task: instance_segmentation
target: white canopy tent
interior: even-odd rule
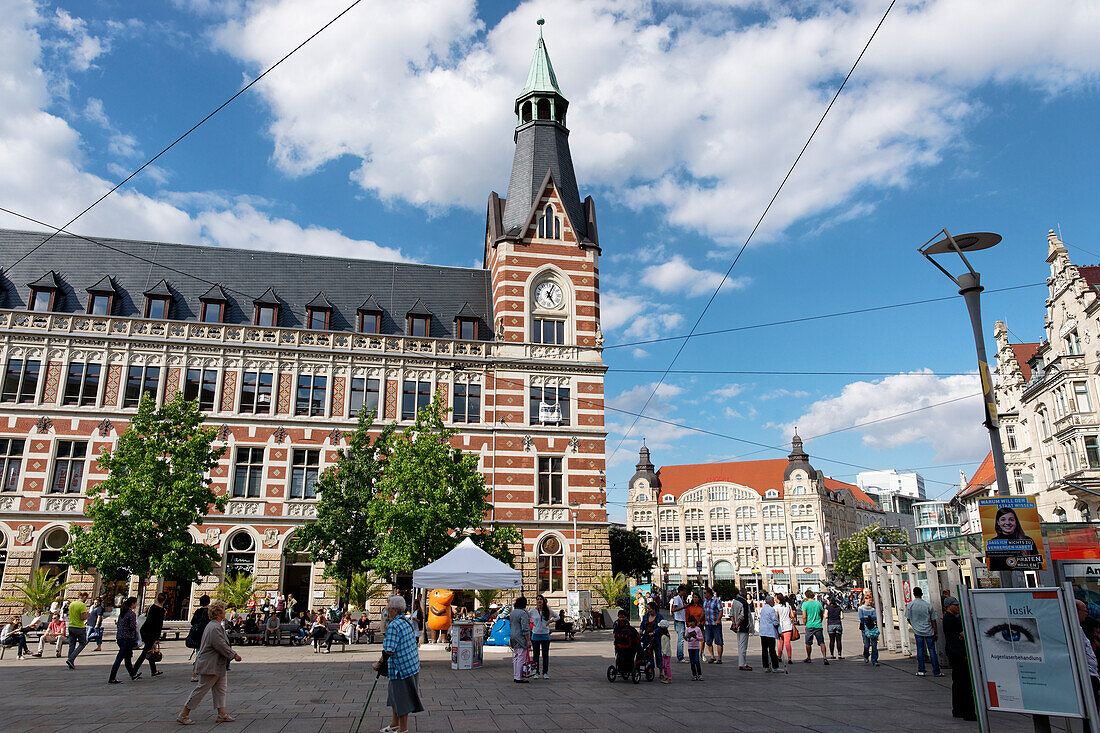
[[[442,557],[422,568],[415,570],[413,574],[413,588],[478,590],[517,589],[522,587],[522,574],[484,551],[476,545],[468,536],[459,545]]]

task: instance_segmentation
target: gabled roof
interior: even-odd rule
[[[106,275],[94,284],[86,289],[88,293],[109,293],[113,294],[118,292],[117,288],[109,275]]]
[[[528,76],[522,91],[520,95],[532,92],[555,92],[560,95],[561,93],[546,47],[542,34],[542,18],[539,22],[540,29],[538,42],[531,63]]]
[[[200,296],[200,300],[207,301],[229,301],[228,297],[225,292],[219,284],[215,284],[208,290]]]
[[[147,290],[142,294],[151,297],[163,297],[172,298],[173,296],[166,279],[161,279],[158,283],[148,290]]]
[[[468,300],[459,311],[455,314],[455,320],[464,319],[477,320],[480,316],[473,310]]]
[[[406,315],[427,316],[432,316],[434,315],[424,304],[422,300],[418,298],[412,307],[407,311]]]
[[[260,296],[253,301],[255,304],[262,305],[281,305],[279,298],[275,291],[274,286],[269,286],[267,290]]]
[[[382,313],[383,309],[376,299],[373,294],[367,297],[357,309],[359,311],[367,312]]]
[[[762,460],[721,463],[678,465],[662,467],[657,473],[661,483],[661,494],[671,494],[678,497],[685,492],[707,483],[722,481],[738,484],[756,490],[762,497],[767,490],[776,489],[782,497],[783,490],[783,475],[788,463],[787,459]]]
[[[318,292],[314,298],[306,304],[307,308],[318,310],[333,310],[333,305],[327,298],[323,290]]]
[[[55,271],[50,270],[35,281],[27,283],[27,287],[41,289],[61,289],[62,285]]]
[[[1015,357],[1025,382],[1030,380],[1032,372],[1029,362],[1032,357],[1036,354],[1039,348],[1040,343],[1020,343],[1011,345]]]
[[[996,483],[996,478],[995,469],[993,461],[992,452],[989,452],[974,474],[963,489],[957,494],[957,498],[965,498],[980,492],[986,489],[990,486]]]

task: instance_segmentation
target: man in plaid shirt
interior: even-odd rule
[[[721,600],[715,595],[712,589],[708,587],[704,592],[704,632],[705,642],[709,656],[706,663],[722,664],[723,639],[721,625],[723,608]]]

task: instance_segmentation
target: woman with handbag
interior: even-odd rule
[[[168,596],[164,593],[159,593],[154,604],[146,612],[146,618],[140,629],[141,638],[143,645],[143,649],[135,665],[135,669],[140,670],[142,663],[148,659],[152,677],[161,675],[164,671],[158,671],[155,664],[163,658],[159,648],[159,643],[163,628],[165,613],[165,603]]]
[[[779,659],[783,659],[784,649],[786,652],[786,664],[793,663],[791,642],[800,638],[795,622],[796,615],[789,598],[778,592],[776,596],[775,610],[778,616],[780,624],[780,635],[777,643]]]
[[[880,632],[873,596],[869,591],[864,594],[864,603],[858,608],[859,626],[864,641],[863,656],[865,663],[870,663],[875,667],[879,666],[878,659],[878,643]]]
[[[138,598],[131,596],[123,602],[120,615],[116,627],[116,642],[120,648],[112,665],[108,683],[113,684],[120,684],[117,675],[120,665],[124,662],[131,679],[136,681],[141,675],[139,669],[133,665],[132,660],[133,649],[137,646],[139,638],[135,609]]]

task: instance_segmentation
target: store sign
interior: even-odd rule
[[[1064,576],[1069,577],[1082,578],[1092,580],[1100,580],[1100,563],[1063,563],[1061,566]]]
[[[798,580],[801,582],[813,581],[817,581],[821,580],[821,575],[814,573],[803,573],[798,576]]]
[[[542,401],[539,407],[539,418],[540,422],[545,424],[550,423],[557,424],[561,422],[561,410],[558,402],[550,403]]]
[[[1069,634],[1078,628],[1076,618],[1070,619],[1065,593],[1059,588],[1033,589],[1014,589],[967,590],[968,597],[966,625],[978,652],[979,668],[984,684],[979,686],[986,708],[997,711],[1084,718],[1086,709],[1078,677],[1076,652]]]
[[[771,582],[787,582],[789,578],[788,577],[787,573],[780,571],[773,571],[771,578]]]
[[[807,567],[803,567],[805,568],[802,568],[801,573],[805,575],[813,574],[813,572],[812,568]]]
[[[1039,518],[1034,496],[997,496],[979,499],[979,510],[987,567],[991,570],[1046,570],[1045,556]]]

